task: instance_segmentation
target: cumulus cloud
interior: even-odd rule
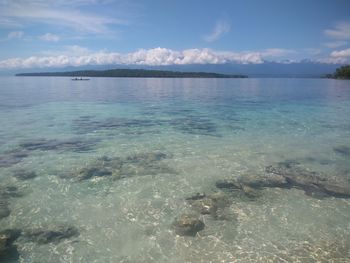
[[[326,57],[324,58],[320,58],[313,61],[315,62],[327,64],[345,64],[349,62],[346,58],[340,57]]]
[[[56,42],[60,40],[60,37],[57,35],[49,33],[47,33],[38,37],[41,40],[51,42]]]
[[[212,33],[208,34],[209,35],[204,36],[204,40],[208,42],[212,42],[218,40],[220,37],[229,32],[231,27],[228,21],[222,20],[218,20],[220,21],[217,21],[216,25]]]
[[[140,49],[134,52],[122,54],[122,53],[102,51],[92,51],[83,47],[77,46],[66,46],[61,52],[47,52],[40,56],[34,56],[27,58],[13,58],[0,61],[0,69],[27,68],[37,68],[60,67],[73,66],[96,65],[147,65],[151,66],[172,65],[207,64],[223,64],[227,63],[244,64],[262,64],[266,58],[274,57],[278,57],[293,53],[296,51],[285,49],[280,49],[276,48],[259,51],[245,51],[241,52],[225,51],[220,51],[208,49],[199,49],[175,50],[164,48],[144,49]],[[350,55],[350,49],[332,52],[328,58],[319,59],[313,61],[323,63],[345,63]],[[293,61],[288,60],[288,63],[292,63]]]
[[[13,31],[9,33],[8,32],[7,38],[8,40],[13,39],[18,39],[23,37],[24,33],[25,32],[19,31]]]
[[[324,32],[324,34],[330,37],[337,39],[341,39],[346,40],[350,39],[350,23],[348,22],[341,22],[337,24],[336,23],[335,28],[330,29],[326,29]]]
[[[141,49],[134,52],[124,54],[113,52],[100,51],[96,52],[92,52],[87,49],[77,46],[67,47],[61,54],[42,56],[34,56],[27,58],[13,58],[0,61],[0,68],[34,68],[57,67],[73,66],[94,65],[122,64],[127,65],[175,65],[198,64],[219,64],[230,63],[253,64],[263,63],[263,55],[259,52],[239,52],[217,51],[206,49],[190,49],[179,51],[163,48],[145,49]]]
[[[336,42],[332,42],[324,43],[323,46],[330,48],[337,48],[348,44],[348,42],[344,41],[334,41]]]
[[[339,51],[335,51],[331,52],[331,57],[336,58],[343,58],[350,57],[350,48],[348,49],[341,50]]]
[[[289,49],[275,48],[271,48],[269,49],[265,49],[265,50],[261,52],[262,56],[267,57],[280,57],[289,55],[294,54],[297,52],[294,50]]]

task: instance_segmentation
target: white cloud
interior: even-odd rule
[[[335,51],[331,52],[331,57],[336,58],[343,58],[350,57],[350,48],[348,49],[341,50],[339,51]]]
[[[267,57],[280,57],[289,55],[297,53],[296,52],[296,51],[289,49],[275,48],[271,48],[269,49],[265,49],[265,50],[261,52],[262,56]]]
[[[326,29],[324,32],[324,34],[332,38],[338,39],[342,39],[346,40],[350,39],[350,23],[348,22],[341,22],[337,24],[336,24],[335,28],[331,29]]]
[[[56,67],[94,65],[123,64],[126,65],[130,64],[137,65],[175,65],[198,64],[219,64],[230,63],[253,64],[263,63],[261,52],[239,52],[215,51],[208,49],[191,49],[179,51],[163,48],[156,48],[147,50],[141,49],[134,52],[124,54],[113,52],[100,51],[96,52],[92,52],[87,49],[77,46],[66,47],[62,54],[57,54],[50,56],[34,56],[27,58],[13,58],[0,61],[0,68],[33,68]]]
[[[5,26],[14,23],[20,24],[23,26],[28,23],[38,23],[55,25],[68,27],[80,32],[95,33],[110,33],[109,25],[114,24],[127,24],[127,21],[113,17],[98,15],[81,11],[77,8],[73,8],[80,4],[86,4],[98,1],[79,1],[75,4],[73,0],[69,5],[67,0],[55,1],[41,1],[43,0],[29,1],[20,0],[12,1],[0,0],[0,16],[2,21],[1,25]]]
[[[324,58],[320,58],[313,61],[315,62],[327,64],[345,64],[350,62],[345,58],[339,57],[326,57]]]
[[[209,35],[204,36],[204,40],[208,42],[212,42],[217,40],[222,36],[230,31],[231,26],[230,25],[227,21],[223,20],[218,20],[220,21],[217,21],[216,25],[212,33],[208,34]]]
[[[86,48],[78,46],[66,46],[63,50],[51,52],[51,51],[44,52],[42,56],[34,56],[27,58],[13,58],[0,61],[0,69],[23,68],[36,68],[59,67],[73,66],[96,65],[112,65],[116,64],[123,65],[148,65],[152,66],[169,65],[209,64],[223,64],[227,63],[244,64],[259,64],[264,63],[264,58],[275,57],[279,57],[296,52],[288,49],[280,49],[276,48],[259,51],[245,51],[241,52],[225,51],[219,51],[208,49],[189,49],[181,51],[163,48],[146,49],[142,49],[132,52],[124,54],[115,52],[99,51],[94,52]],[[332,52],[330,56],[326,58],[322,58],[312,61],[323,63],[346,63],[350,54],[350,49]],[[294,60],[284,60],[279,63],[294,63],[299,62]]]
[[[41,40],[51,42],[56,42],[60,40],[60,37],[57,35],[49,33],[47,33],[38,37]]]
[[[13,31],[9,33],[8,34],[7,38],[8,40],[13,39],[18,39],[23,37],[24,33],[21,31]]]
[[[322,44],[326,47],[330,48],[334,49],[332,48],[337,48],[348,44],[348,42],[344,41],[337,41],[333,42],[330,42]]]

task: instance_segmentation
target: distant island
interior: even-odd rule
[[[205,72],[190,72],[168,71],[154,70],[132,69],[111,69],[109,70],[84,70],[80,71],[60,72],[51,72],[29,73],[20,73],[15,76],[52,76],[75,77],[116,77],[139,78],[248,78],[244,75],[236,75],[215,73]]]
[[[334,74],[328,74],[327,76],[328,78],[343,79],[350,79],[350,65],[347,65],[337,68]]]

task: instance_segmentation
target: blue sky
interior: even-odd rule
[[[350,63],[350,0],[268,0],[264,1],[258,0],[205,1],[193,0],[114,0],[33,0],[0,0],[0,69],[33,68],[115,64],[162,65],[240,63],[247,64],[259,64],[267,60],[286,63],[297,62],[305,59],[322,63]]]

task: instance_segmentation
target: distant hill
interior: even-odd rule
[[[207,72],[190,72],[172,71],[156,70],[134,69],[110,69],[108,70],[86,70],[63,72],[48,72],[26,73],[20,73],[15,76],[55,76],[78,77],[119,77],[142,78],[244,78],[248,76],[242,75],[238,75],[226,74]]]

